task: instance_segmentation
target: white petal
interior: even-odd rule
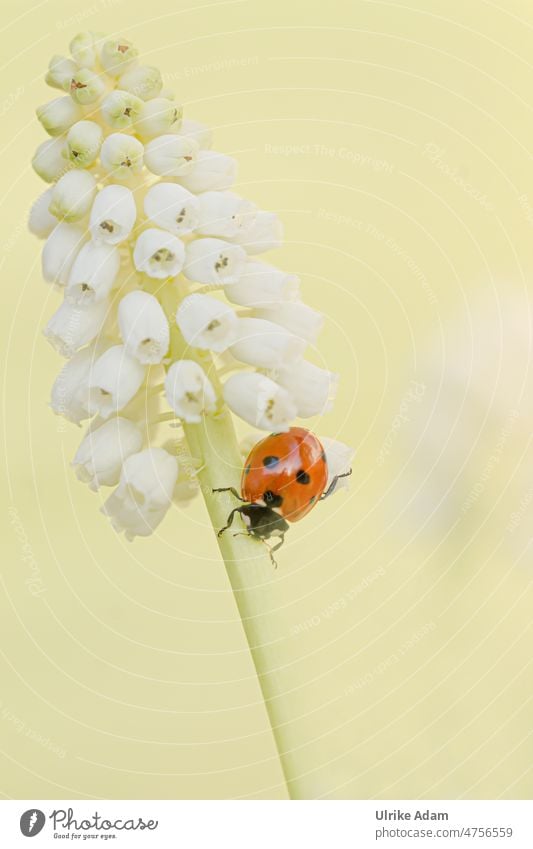
[[[74,37],[69,44],[69,48],[76,63],[81,67],[86,67],[91,68],[95,66],[97,59],[97,52],[93,33],[89,32],[81,32]]]
[[[78,306],[85,306],[107,298],[115,282],[120,266],[120,256],[118,251],[115,247],[101,243],[89,242],[81,248],[72,266],[65,294],[66,299],[71,303]]]
[[[44,334],[56,350],[63,356],[69,358],[80,348],[92,341],[101,331],[107,314],[108,304],[105,300],[85,308],[77,308],[65,301],[51,318],[44,330]]]
[[[182,109],[166,98],[158,97],[145,102],[142,105],[140,115],[136,123],[135,131],[143,141],[151,139],[169,132],[173,126],[181,119]]]
[[[247,262],[244,271],[237,282],[226,286],[224,292],[227,298],[233,303],[248,307],[267,307],[285,301],[295,301],[299,295],[300,281],[296,275],[284,272],[268,264],[259,262]]]
[[[78,104],[84,106],[94,104],[101,98],[105,91],[105,85],[100,75],[88,68],[78,68],[71,78],[68,90],[73,100]]]
[[[120,76],[136,64],[138,52],[131,42],[125,39],[109,39],[100,46],[100,61],[106,73],[112,76]]]
[[[115,133],[108,136],[103,143],[100,152],[100,161],[105,170],[118,180],[127,180],[133,175],[140,173],[142,169],[144,148],[140,141],[132,136],[120,133]]]
[[[103,188],[97,195],[91,210],[89,227],[93,240],[104,242],[111,245],[115,245],[125,240],[129,235],[135,223],[137,212],[133,194],[127,187],[118,185],[110,185]]]
[[[107,124],[115,129],[120,129],[131,128],[140,117],[144,103],[142,99],[128,92],[116,89],[110,92],[104,99],[101,105],[101,113],[104,120]]]
[[[331,408],[337,389],[338,381],[338,376],[307,361],[302,360],[288,366],[282,366],[278,369],[269,373],[271,377],[288,391],[296,404],[299,416],[304,418],[328,412]]]
[[[92,489],[97,490],[101,485],[112,486],[119,482],[122,466],[127,457],[139,451],[142,445],[142,435],[138,428],[128,419],[121,417],[116,417],[104,423],[99,427],[90,430],[82,441],[72,462],[76,470],[77,477]]]
[[[244,270],[246,262],[246,252],[240,247],[219,239],[209,238],[201,238],[188,243],[185,250],[186,257],[183,269],[184,275],[190,280],[203,283],[219,283],[223,284],[236,282]]]
[[[74,73],[77,69],[76,63],[71,59],[58,55],[54,55],[49,62],[48,71],[45,77],[45,82],[52,87],[63,91]]]
[[[135,95],[143,100],[149,100],[159,95],[163,85],[161,75],[158,68],[150,66],[140,66],[132,68],[121,75],[118,81],[118,85],[119,89],[125,90]]]
[[[103,138],[103,132],[100,126],[96,122],[87,120],[82,120],[73,125],[68,132],[66,140],[66,148],[64,154],[69,161],[73,165],[78,168],[84,168],[90,166],[98,157]]]
[[[147,142],[144,152],[144,160],[147,168],[154,174],[161,176],[182,176],[191,171],[198,155],[198,145],[193,139],[171,134],[166,134]]]
[[[257,207],[251,202],[246,200],[231,192],[209,191],[198,196],[199,212],[199,221],[196,229],[199,234],[227,239],[234,239],[253,222]]]
[[[214,412],[216,407],[216,395],[211,383],[198,363],[191,360],[179,360],[170,366],[165,379],[165,388],[167,401],[176,414],[189,423],[199,423],[203,413]]]
[[[91,416],[87,408],[87,385],[91,367],[102,351],[99,346],[92,345],[77,352],[62,368],[53,385],[51,393],[51,407],[55,413],[79,425],[82,420]]]
[[[219,352],[226,350],[235,339],[235,332],[238,321],[237,317],[231,308],[214,298],[205,295],[193,294],[186,297],[179,306],[176,315],[176,322],[185,340],[193,347]]]
[[[288,392],[266,376],[253,372],[243,372],[232,375],[225,383],[223,392],[225,400],[231,410],[251,425],[263,430],[272,430],[283,431],[288,430],[291,421],[297,414],[296,407]]]
[[[192,168],[180,175],[178,174],[180,184],[194,193],[228,189],[235,181],[237,170],[237,163],[234,159],[221,153],[207,150],[200,150],[197,155],[196,160]]]
[[[137,239],[134,249],[133,256],[134,263],[137,270],[145,273],[152,278],[163,279],[176,276],[182,269],[185,257],[185,249],[183,243],[176,237],[166,231],[155,228],[150,228],[141,233]]]
[[[123,466],[119,485],[106,502],[102,510],[110,519],[114,528],[119,532],[124,531],[127,538],[131,540],[138,536],[148,536],[157,528],[169,509],[178,474],[178,464],[176,458],[161,448],[151,448],[128,457]]]
[[[157,299],[152,294],[137,290],[126,295],[120,302],[118,312],[118,319],[121,337],[128,353],[143,364],[159,364],[168,351],[169,343],[169,326],[164,312]]]
[[[72,167],[70,163],[66,162],[65,158],[63,154],[66,149],[64,138],[48,139],[41,143],[36,150],[32,160],[32,166],[35,172],[44,180],[49,183],[55,181]]]
[[[246,249],[247,253],[252,255],[280,247],[282,243],[283,235],[283,228],[280,220],[275,213],[263,211],[258,211],[253,222],[235,237],[235,241],[239,243]]]
[[[349,446],[339,441],[326,437],[320,437],[320,441],[325,451],[328,469],[328,480],[326,485],[326,489],[329,487],[335,477],[346,473],[350,471],[351,463],[356,451]],[[350,478],[346,477],[340,479],[337,483],[333,492],[337,492],[341,488],[348,488]]]
[[[176,458],[162,448],[151,448],[134,455],[125,462],[121,479],[126,486],[133,487],[144,499],[144,503],[148,503],[151,508],[162,508],[167,507],[171,499],[178,472],[178,462]]]
[[[160,182],[151,187],[144,198],[144,211],[148,218],[158,226],[178,236],[188,234],[196,228],[198,221],[198,199],[191,193],[176,183]]]
[[[39,238],[45,238],[49,236],[58,223],[56,218],[50,213],[48,208],[50,203],[53,189],[51,187],[41,194],[33,204],[30,211],[28,221],[28,227],[31,233]]]
[[[180,125],[179,135],[188,137],[196,141],[201,150],[209,149],[212,144],[212,132],[209,127],[199,122],[183,118]]]
[[[305,341],[296,337],[272,322],[254,318],[243,318],[238,320],[236,331],[237,338],[230,348],[232,355],[239,360],[259,368],[275,368],[286,363],[294,362],[302,356],[306,346]]]
[[[49,209],[53,215],[68,222],[74,222],[80,220],[90,210],[96,191],[96,180],[89,172],[82,170],[73,170],[63,175],[55,185],[52,192],[52,198]]]
[[[92,368],[88,383],[88,401],[87,405],[90,412],[99,414],[103,418],[108,418],[112,413],[120,410],[135,396],[143,381],[146,370],[135,359],[128,355],[124,346],[117,345],[110,348],[98,359]]]
[[[83,119],[83,113],[80,107],[68,96],[64,96],[55,99],[37,108],[36,113],[39,120],[46,131],[52,136],[58,136],[64,133],[77,121]]]
[[[85,234],[82,228],[72,224],[59,223],[49,235],[43,247],[41,258],[43,278],[48,282],[63,286],[67,285],[72,265],[77,254],[85,241]]]
[[[324,323],[324,316],[310,307],[300,302],[284,303],[255,310],[255,314],[259,317],[277,323],[299,337],[311,343],[315,343]]]

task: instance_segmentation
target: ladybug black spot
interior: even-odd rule
[[[326,455],[324,451],[322,451],[321,454],[321,458],[324,463],[326,463]]]
[[[280,507],[283,501],[283,497],[275,493],[271,490],[268,490],[263,493],[263,499],[266,505],[270,507]]]
[[[263,459],[263,466],[267,468],[272,468],[278,464],[280,459],[276,456],[271,456],[269,455]]]
[[[310,483],[310,476],[305,470],[301,469],[296,473],[296,480],[299,484],[306,485]]]

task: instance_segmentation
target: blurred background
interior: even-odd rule
[[[34,116],[35,107],[56,94],[42,82],[49,58],[83,28],[123,35],[139,46],[145,62],[159,66],[188,116],[215,127],[215,147],[240,160],[237,191],[279,214],[285,223],[286,244],[267,259],[302,276],[304,300],[328,315],[319,357],[342,378],[336,407],[312,427],[357,448],[351,487],[325,503],[289,534],[268,590],[279,623],[278,645],[286,717],[303,790],[309,798],[529,798],[533,790],[531,729],[532,415],[533,170],[531,166],[533,9],[526,0],[500,2],[337,0],[324,4],[251,0],[203,3],[46,0],[31,6],[7,0],[3,5],[1,94],[3,191],[1,205],[3,419],[6,492],[0,631],[0,794],[7,798],[283,798],[285,793],[261,699],[234,602],[202,502],[174,508],[154,537],[130,544],[116,535],[98,509],[106,493],[94,495],[77,481],[69,465],[83,432],[54,416],[46,404],[61,362],[40,330],[58,304],[58,295],[40,279],[40,243],[25,231],[28,207],[44,187],[30,168],[31,155],[44,136]]]

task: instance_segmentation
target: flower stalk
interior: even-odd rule
[[[244,533],[245,528],[235,521],[235,533],[242,531],[244,535],[222,534],[217,540],[241,620],[264,702],[288,796],[298,798],[298,771],[290,752],[291,746],[290,732],[285,731],[287,716],[283,702],[283,689],[276,675],[276,665],[282,663],[282,656],[278,648],[282,623],[276,622],[275,603],[270,587],[275,576],[271,560],[264,544]],[[201,491],[215,532],[226,524],[228,514],[235,505],[235,500],[230,493],[217,493],[212,490],[221,487],[234,487],[239,491],[242,466],[242,459],[231,414],[223,402],[214,416],[205,416],[199,424],[182,423],[190,454],[199,465],[197,473]],[[170,345],[171,360],[175,361],[185,356],[196,361],[203,367],[221,399],[221,388],[213,368],[210,354],[190,348],[185,342],[177,326],[171,322]],[[184,293],[175,286],[167,285],[160,292],[161,303],[168,317],[174,315]]]

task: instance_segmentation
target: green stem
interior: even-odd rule
[[[298,798],[298,767],[291,753],[296,741],[291,739],[290,720],[284,701],[284,693],[288,684],[276,670],[286,663],[281,646],[287,635],[286,625],[279,612],[279,596],[274,592],[276,575],[265,545],[247,535],[236,536],[229,530],[217,539],[238,609],[258,679],[289,797]],[[214,488],[234,486],[239,492],[242,460],[231,415],[223,404],[215,415],[205,416],[200,424],[184,424],[184,431],[191,456],[200,462],[198,477],[209,515],[215,531],[223,527],[232,508],[236,506],[234,497],[229,493],[213,493]],[[169,283],[158,295],[169,320],[171,331],[170,353],[172,361],[185,356],[200,363],[208,375],[220,398],[221,389],[211,356],[205,352],[187,347],[175,323],[176,306],[186,293],[180,285],[181,296],[176,286]],[[236,532],[246,530],[239,517],[234,523]]]

